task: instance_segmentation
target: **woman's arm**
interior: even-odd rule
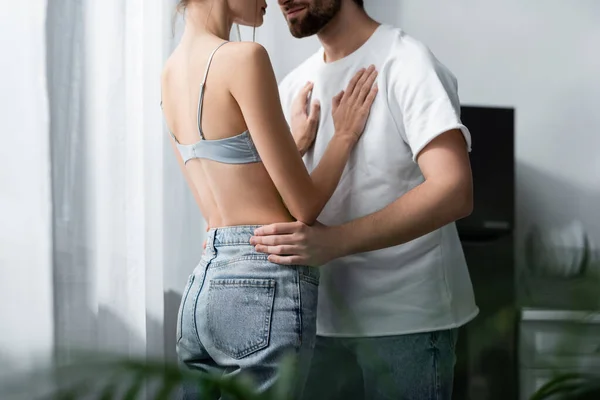
[[[238,103],[252,137],[266,169],[292,215],[298,220],[308,224],[314,223],[337,186],[350,152],[362,133],[377,90],[373,85],[376,75],[374,69],[359,71],[349,84],[347,90],[340,93],[333,100],[333,113],[335,124],[335,133],[324,154],[321,161],[310,177],[301,158],[282,111],[276,80],[267,51],[261,46],[254,43],[239,43],[236,52],[239,64],[245,67],[238,70],[230,85],[231,93]]]

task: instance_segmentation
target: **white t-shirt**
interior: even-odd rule
[[[363,46],[345,58],[329,63],[324,63],[324,52],[322,48],[289,74],[279,86],[284,113],[289,124],[292,102],[303,85],[309,80],[315,83],[312,98],[321,101],[321,117],[315,144],[303,159],[310,172],[315,168],[334,132],[330,100],[344,88],[358,69],[374,64],[379,72],[377,79],[379,90],[363,135],[353,150],[337,189],[319,217],[319,221],[327,225],[337,225],[379,211],[422,182],[424,178],[415,160],[418,153],[435,137],[451,129],[461,129],[470,151],[470,133],[460,120],[460,108],[455,77],[433,55],[425,46],[399,29],[382,24]],[[319,336],[380,336],[432,331],[461,326],[476,316],[478,312],[469,275],[455,225],[454,223],[405,244],[372,252],[351,255],[335,260],[322,267],[318,306],[317,329]]]

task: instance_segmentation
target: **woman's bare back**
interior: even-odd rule
[[[280,195],[262,162],[242,164],[229,164],[206,159],[194,158],[184,163],[174,141],[172,141],[176,156],[188,184],[209,227],[241,225],[267,224],[294,220],[283,203]],[[207,35],[205,40],[196,39],[191,43],[182,42],[167,61],[162,78],[162,94],[163,108],[168,127],[180,144],[192,144],[201,140],[197,125],[198,104],[200,89],[210,55],[223,41]],[[244,44],[231,42],[224,45],[216,52],[210,66],[205,86],[202,109],[201,129],[206,140],[224,139],[238,135],[248,129],[240,108],[228,89],[232,79],[236,79],[235,70],[244,67],[231,62],[238,47]]]

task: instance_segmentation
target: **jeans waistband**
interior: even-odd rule
[[[240,226],[235,226],[216,228],[210,229],[207,234],[206,247],[207,250],[224,246],[245,245],[249,245],[250,238],[254,235],[254,230],[262,225],[244,225]]]

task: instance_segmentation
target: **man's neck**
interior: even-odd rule
[[[325,51],[325,62],[332,62],[345,57],[352,53],[362,46],[371,36],[380,24],[368,16],[364,10],[349,2],[342,2],[342,7],[334,19],[331,20],[326,27],[321,30],[317,35]]]

